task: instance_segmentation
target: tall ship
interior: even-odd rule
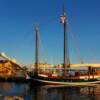
[[[84,68],[83,71],[77,70],[73,70],[70,66],[70,64],[67,57],[68,57],[67,46],[67,16],[64,9],[63,8],[63,13],[61,17],[60,15],[61,22],[63,26],[64,32],[64,42],[63,46],[64,44],[63,55],[64,53],[63,58],[63,68],[58,68],[56,69],[62,71],[63,75],[62,73],[62,76],[60,76],[56,74],[55,76],[51,74],[52,75],[48,74],[42,73],[43,74],[39,73],[39,67],[38,52],[38,31],[39,33],[38,25],[35,25],[36,39],[36,48],[35,55],[36,53],[35,58],[36,56],[35,66],[34,75],[31,75],[31,79],[36,83],[48,84],[57,85],[84,85],[91,84],[100,83],[100,72],[94,67],[88,66],[86,72]],[[71,72],[72,70],[73,74]]]

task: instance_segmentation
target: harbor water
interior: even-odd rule
[[[40,86],[36,86],[32,83],[14,83],[4,82],[0,82],[0,100],[100,100],[100,86],[98,83],[96,86],[96,84],[92,86],[66,86],[50,85]]]

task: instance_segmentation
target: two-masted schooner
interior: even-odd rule
[[[63,76],[59,78],[60,77],[54,77],[50,76],[52,77],[48,76],[44,77],[44,75],[39,76],[41,75],[39,75],[38,66],[38,30],[39,32],[38,27],[38,25],[35,26],[36,38],[36,49],[35,54],[36,54],[35,58],[36,56],[35,69],[34,74],[35,75],[31,76],[32,81],[33,79],[36,84],[36,82],[39,83],[46,84],[61,85],[85,85],[89,84],[100,83],[100,74],[95,72],[97,71],[93,68],[92,67],[88,67],[88,72],[86,73],[75,72],[75,74],[74,75],[70,75],[69,70],[71,70],[70,68],[70,64],[68,63],[66,55],[67,55],[67,48],[66,50],[67,42],[66,44],[67,38],[66,39],[67,33],[66,35],[67,31],[67,27],[66,29],[67,25],[67,17],[65,11],[63,11],[63,13],[61,17],[60,16],[61,20],[62,25],[63,23],[64,31],[64,56],[63,71],[62,69],[63,73]]]

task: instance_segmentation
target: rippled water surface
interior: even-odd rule
[[[50,86],[52,85],[44,86],[35,86],[31,83],[22,83],[24,84],[14,83],[0,82],[0,100],[100,100],[100,85],[98,84],[99,85],[89,86],[80,86],[82,87],[78,86],[76,87],[70,86],[71,87],[63,86]]]

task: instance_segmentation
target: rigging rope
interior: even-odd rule
[[[79,47],[75,47],[75,44],[74,33],[72,30],[72,29],[73,28],[68,28],[70,29],[71,33],[70,31],[71,37],[71,44],[72,48],[76,51],[76,53],[80,60],[80,63],[83,64],[84,63],[83,58],[80,54],[79,51],[80,53]],[[68,26],[70,27],[70,25],[68,21]]]
[[[44,61],[44,49],[42,45],[42,41],[40,32],[38,32],[38,34],[40,46],[42,50],[42,63],[46,63]]]

